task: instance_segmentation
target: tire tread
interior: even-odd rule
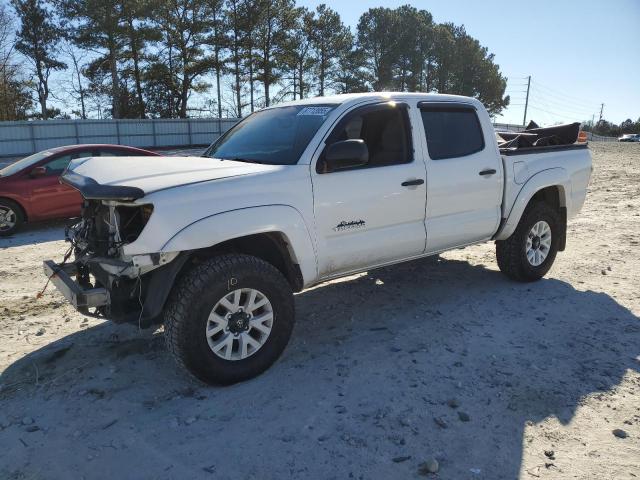
[[[180,277],[173,289],[164,311],[164,333],[166,347],[178,365],[192,375],[202,380],[202,376],[196,375],[188,362],[189,345],[188,338],[190,315],[190,308],[199,292],[203,291],[213,280],[221,278],[227,272],[244,268],[249,268],[255,273],[284,291],[291,292],[290,286],[282,274],[273,265],[259,258],[242,254],[223,254],[207,260],[195,266]],[[224,379],[215,381],[214,383],[235,383]]]
[[[537,202],[528,206],[525,210],[516,229],[510,237],[506,240],[496,241],[496,258],[500,271],[510,278],[520,282],[531,282],[539,279],[547,273],[553,263],[557,252],[558,240],[558,233],[557,228],[560,224],[561,220],[558,212],[548,204],[544,202]],[[539,219],[544,216],[549,216],[552,220],[552,249],[549,260],[545,267],[534,274],[525,265],[522,258],[522,244],[524,236],[528,234],[529,226],[530,222],[534,219]]]

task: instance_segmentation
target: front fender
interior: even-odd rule
[[[545,188],[555,186],[559,188],[560,206],[570,208],[566,203],[571,201],[571,185],[568,173],[564,168],[552,168],[540,172],[534,175],[522,186],[506,219],[499,230],[494,237],[495,240],[505,240],[511,236],[515,230],[527,206],[534,195],[539,191]]]
[[[301,214],[292,207],[284,205],[267,205],[269,206],[250,207],[218,213],[201,219],[188,225],[178,232],[163,245],[161,252],[171,252],[193,250],[210,247],[225,241],[245,236],[263,233],[283,233],[289,246],[294,261],[299,264],[305,286],[311,283],[317,278],[317,265],[315,252],[308,229]]]

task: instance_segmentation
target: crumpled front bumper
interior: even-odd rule
[[[110,296],[108,290],[100,287],[94,288],[83,288],[77,281],[72,278],[77,276],[77,267],[74,263],[58,264],[51,260],[45,260],[43,263],[44,273],[47,277],[70,303],[80,312],[85,314],[89,314],[89,308],[95,308],[110,305]]]

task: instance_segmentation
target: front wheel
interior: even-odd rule
[[[557,210],[545,203],[537,203],[526,209],[515,231],[506,241],[496,241],[496,254],[498,265],[501,271],[509,277],[517,281],[528,282],[538,280],[548,272],[554,262],[559,246],[561,227],[561,218]]]
[[[247,255],[222,255],[208,260],[194,268],[181,278],[174,289],[165,309],[164,319],[166,344],[177,362],[202,381],[212,384],[231,384],[251,378],[261,373],[275,362],[286,346],[291,335],[294,322],[294,304],[292,290],[287,281],[277,269],[263,260]]]

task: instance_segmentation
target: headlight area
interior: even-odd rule
[[[117,221],[116,223],[119,227],[118,232],[121,238],[121,241],[125,244],[134,242],[142,232],[153,212],[154,208],[152,204],[146,204],[139,206],[121,205],[117,205],[113,207],[115,211],[114,215]]]
[[[109,200],[88,200],[84,204],[80,222],[68,228],[66,234],[75,258],[72,265],[77,284],[83,289],[105,289],[109,298],[102,305],[96,305],[95,315],[117,321],[131,321],[142,318],[142,313],[155,314],[145,305],[148,295],[159,287],[155,283],[161,280],[166,273],[174,269],[174,264],[179,252],[132,255],[125,255],[122,247],[135,241],[143,231],[153,212],[153,204],[148,204]]]
[[[114,201],[85,200],[82,210],[82,220],[77,224],[67,229],[66,238],[74,245],[76,258],[80,256],[87,255],[110,257],[121,257],[121,247],[134,242],[139,236],[148,222],[153,212],[153,205]]]

